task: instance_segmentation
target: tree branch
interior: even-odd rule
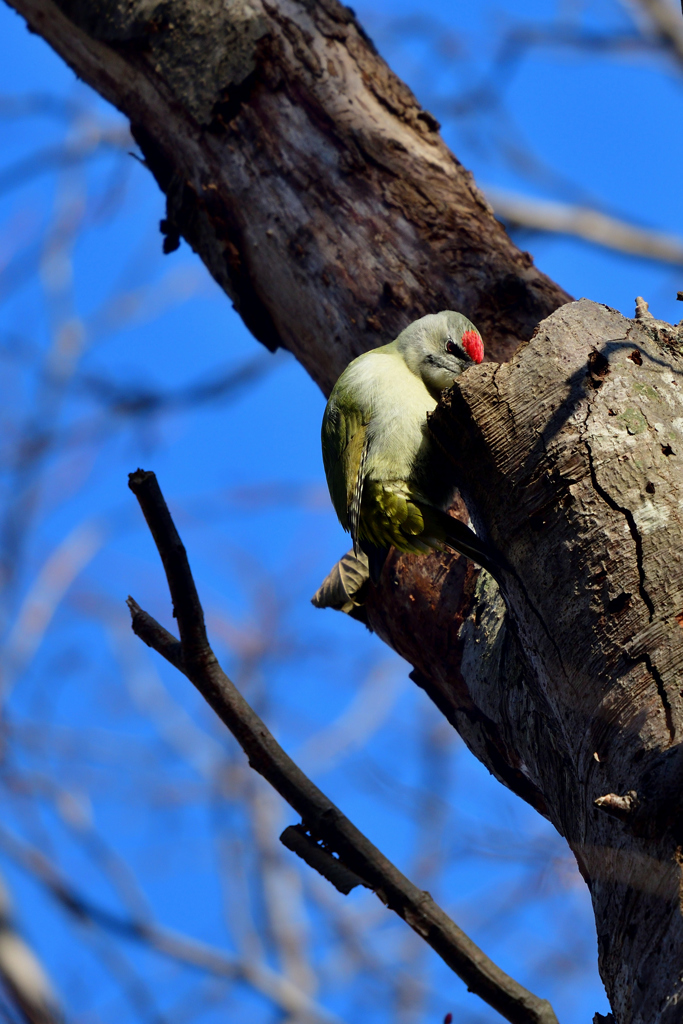
[[[157,6],[119,0],[74,3],[69,0],[9,0],[33,30],[42,35],[83,80],[126,114],[147,164],[167,198],[166,249],[186,238],[230,297],[252,333],[269,348],[287,347],[327,392],[350,359],[374,345],[392,340],[411,320],[444,307],[463,311],[483,331],[489,356],[506,359],[537,323],[570,297],[534,267],[532,259],[513,245],[469,175],[439,137],[437,122],[387,67],[348,8],[333,0],[311,4],[295,0],[232,0],[166,0]]]
[[[504,365],[484,364],[462,375],[430,419],[430,431],[448,454],[479,535],[505,554],[511,571],[501,574],[507,612],[503,620],[495,585],[480,573],[473,611],[458,633],[470,701],[496,725],[509,745],[513,743],[526,778],[544,795],[551,820],[573,849],[590,889],[597,927],[601,971],[616,1020],[625,1024],[679,1024],[683,982],[676,966],[683,946],[680,851],[683,838],[683,697],[679,680],[683,656],[681,548],[683,544],[682,420],[683,330],[650,317],[642,300],[633,321],[598,303],[583,300],[563,307],[541,324],[533,340]],[[627,973],[646,980],[641,992],[623,981]],[[510,658],[509,637],[514,630],[518,658]]]
[[[140,470],[130,475],[129,486],[137,498],[156,543],[165,570],[181,638],[180,643],[129,597],[133,631],[188,677],[240,743],[248,757],[250,766],[265,778],[301,816],[307,831],[340,858],[341,862],[374,891],[386,905],[404,919],[478,995],[513,1024],[556,1024],[557,1019],[549,1003],[532,994],[498,968],[426,894],[410,882],[341,812],[292,761],[219,666],[206,637],[203,612],[183,545],[153,473]]]
[[[511,225],[540,231],[564,234],[580,238],[619,252],[643,257],[678,266],[683,265],[683,239],[675,235],[642,228],[606,215],[597,210],[565,203],[535,199],[498,189],[489,188],[485,190],[497,216]]]

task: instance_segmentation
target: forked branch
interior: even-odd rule
[[[558,1024],[551,1003],[534,995],[502,971],[465,934],[426,893],[409,881],[341,812],[292,761],[220,667],[207,639],[202,609],[183,544],[180,539],[154,473],[139,470],[129,476],[129,486],[137,498],[162,560],[181,637],[177,639],[129,598],[133,632],[187,676],[239,742],[248,757],[250,766],[265,778],[301,817],[312,844],[320,844],[322,872],[330,876],[328,858],[352,873],[413,928],[465,982],[469,988],[513,1024]]]

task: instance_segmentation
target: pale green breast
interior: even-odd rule
[[[365,479],[387,481],[407,481],[418,451],[423,443],[427,413],[435,408],[436,402],[419,378],[410,371],[393,343],[360,356],[349,365],[337,382],[330,396],[323,420],[322,433],[323,458],[329,489],[336,512],[345,529],[349,529],[349,512],[361,463]]]
[[[393,352],[386,360],[382,370],[381,380],[375,396],[372,418],[368,426],[368,451],[365,469],[367,479],[386,481],[394,480],[408,482],[418,451],[424,445],[427,415],[435,409],[437,403],[420,379],[408,369],[402,357]]]

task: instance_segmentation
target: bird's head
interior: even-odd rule
[[[468,367],[483,360],[483,343],[478,330],[464,315],[453,311],[445,311],[435,314],[429,314],[413,322],[396,338],[396,346],[411,371],[420,378],[433,396],[438,399],[442,391],[453,384],[454,380]]]

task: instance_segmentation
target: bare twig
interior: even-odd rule
[[[486,193],[497,217],[512,225],[540,231],[563,234],[581,238],[612,250],[679,266],[683,264],[683,239],[674,235],[642,228],[606,215],[588,207],[530,198],[503,190],[487,188]]]
[[[4,882],[0,879],[0,977],[14,1004],[27,1024],[60,1024],[63,1020],[63,1015],[56,995],[42,965],[34,952],[16,930],[12,918],[10,898]]]
[[[534,995],[507,975],[483,953],[427,894],[410,882],[341,812],[290,759],[220,667],[206,637],[203,612],[183,544],[177,532],[154,473],[140,470],[129,476],[129,486],[137,498],[162,559],[180,633],[181,643],[129,598],[133,631],[187,676],[234,735],[249,758],[250,766],[262,775],[301,816],[307,832],[320,841],[417,932],[466,983],[468,987],[513,1024],[558,1024],[550,1003]]]

